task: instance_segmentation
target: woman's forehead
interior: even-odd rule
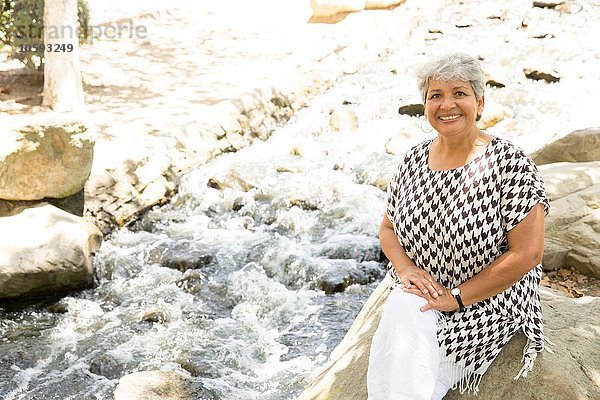
[[[441,91],[446,90],[464,89],[469,90],[473,90],[469,81],[465,81],[455,80],[449,81],[431,80],[428,86],[428,90],[429,92],[437,90]]]

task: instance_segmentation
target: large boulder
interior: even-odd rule
[[[12,214],[0,216],[0,298],[56,294],[88,287],[93,284],[92,256],[100,247],[102,236],[98,229],[92,224],[79,217],[75,216],[46,203],[41,203],[33,207],[13,210]]]
[[[0,138],[0,199],[13,200],[36,200],[44,198],[63,198],[81,191],[90,174],[93,156],[94,135],[79,118],[50,115],[42,115],[32,122],[16,118],[10,121],[11,127],[5,125]]]
[[[558,162],[579,162],[600,161],[600,128],[596,127],[575,131],[557,140],[546,145],[536,152],[531,155],[532,158],[537,165],[541,165]]]
[[[114,393],[114,400],[188,400],[192,398],[185,388],[183,381],[178,373],[171,371],[143,371],[133,373],[122,377]]]
[[[546,220],[546,239],[543,263],[544,269],[549,270],[572,267],[584,274],[600,278],[600,255],[598,251],[600,244],[600,161],[584,163],[557,163],[540,166],[540,171],[544,179],[548,198],[551,200],[551,210]]]
[[[600,348],[596,345],[600,337],[600,331],[597,326],[596,316],[600,313],[600,302],[598,298],[585,297],[578,299],[571,299],[542,287],[542,299],[545,321],[545,334],[557,345],[552,347],[554,354],[544,352],[538,356],[533,371],[525,378],[513,381],[522,366],[521,359],[525,338],[520,334],[511,340],[482,380],[478,397],[463,395],[453,391],[445,396],[446,400],[469,398],[482,400],[511,399],[546,400],[572,400],[600,398],[600,383],[596,370],[600,362]],[[386,277],[369,298],[341,343],[333,350],[327,363],[322,367],[306,390],[299,396],[298,400],[320,399],[343,400],[363,400],[367,399],[366,378],[371,340],[379,322],[384,303],[389,292],[390,278]]]

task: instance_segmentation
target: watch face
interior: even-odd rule
[[[451,294],[454,296],[460,295],[460,289],[458,288],[454,288],[451,290]]]

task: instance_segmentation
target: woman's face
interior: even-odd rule
[[[478,103],[469,81],[453,81],[444,83],[437,81],[431,81],[428,88],[425,105],[425,116],[436,131],[445,136],[455,136],[463,133],[467,133],[475,127],[476,118],[483,110],[484,102],[483,97]]]

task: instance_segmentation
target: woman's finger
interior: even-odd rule
[[[405,288],[402,290],[407,293],[413,294],[425,299],[425,300],[429,300],[430,296],[422,293],[422,291],[416,288],[409,289]]]

